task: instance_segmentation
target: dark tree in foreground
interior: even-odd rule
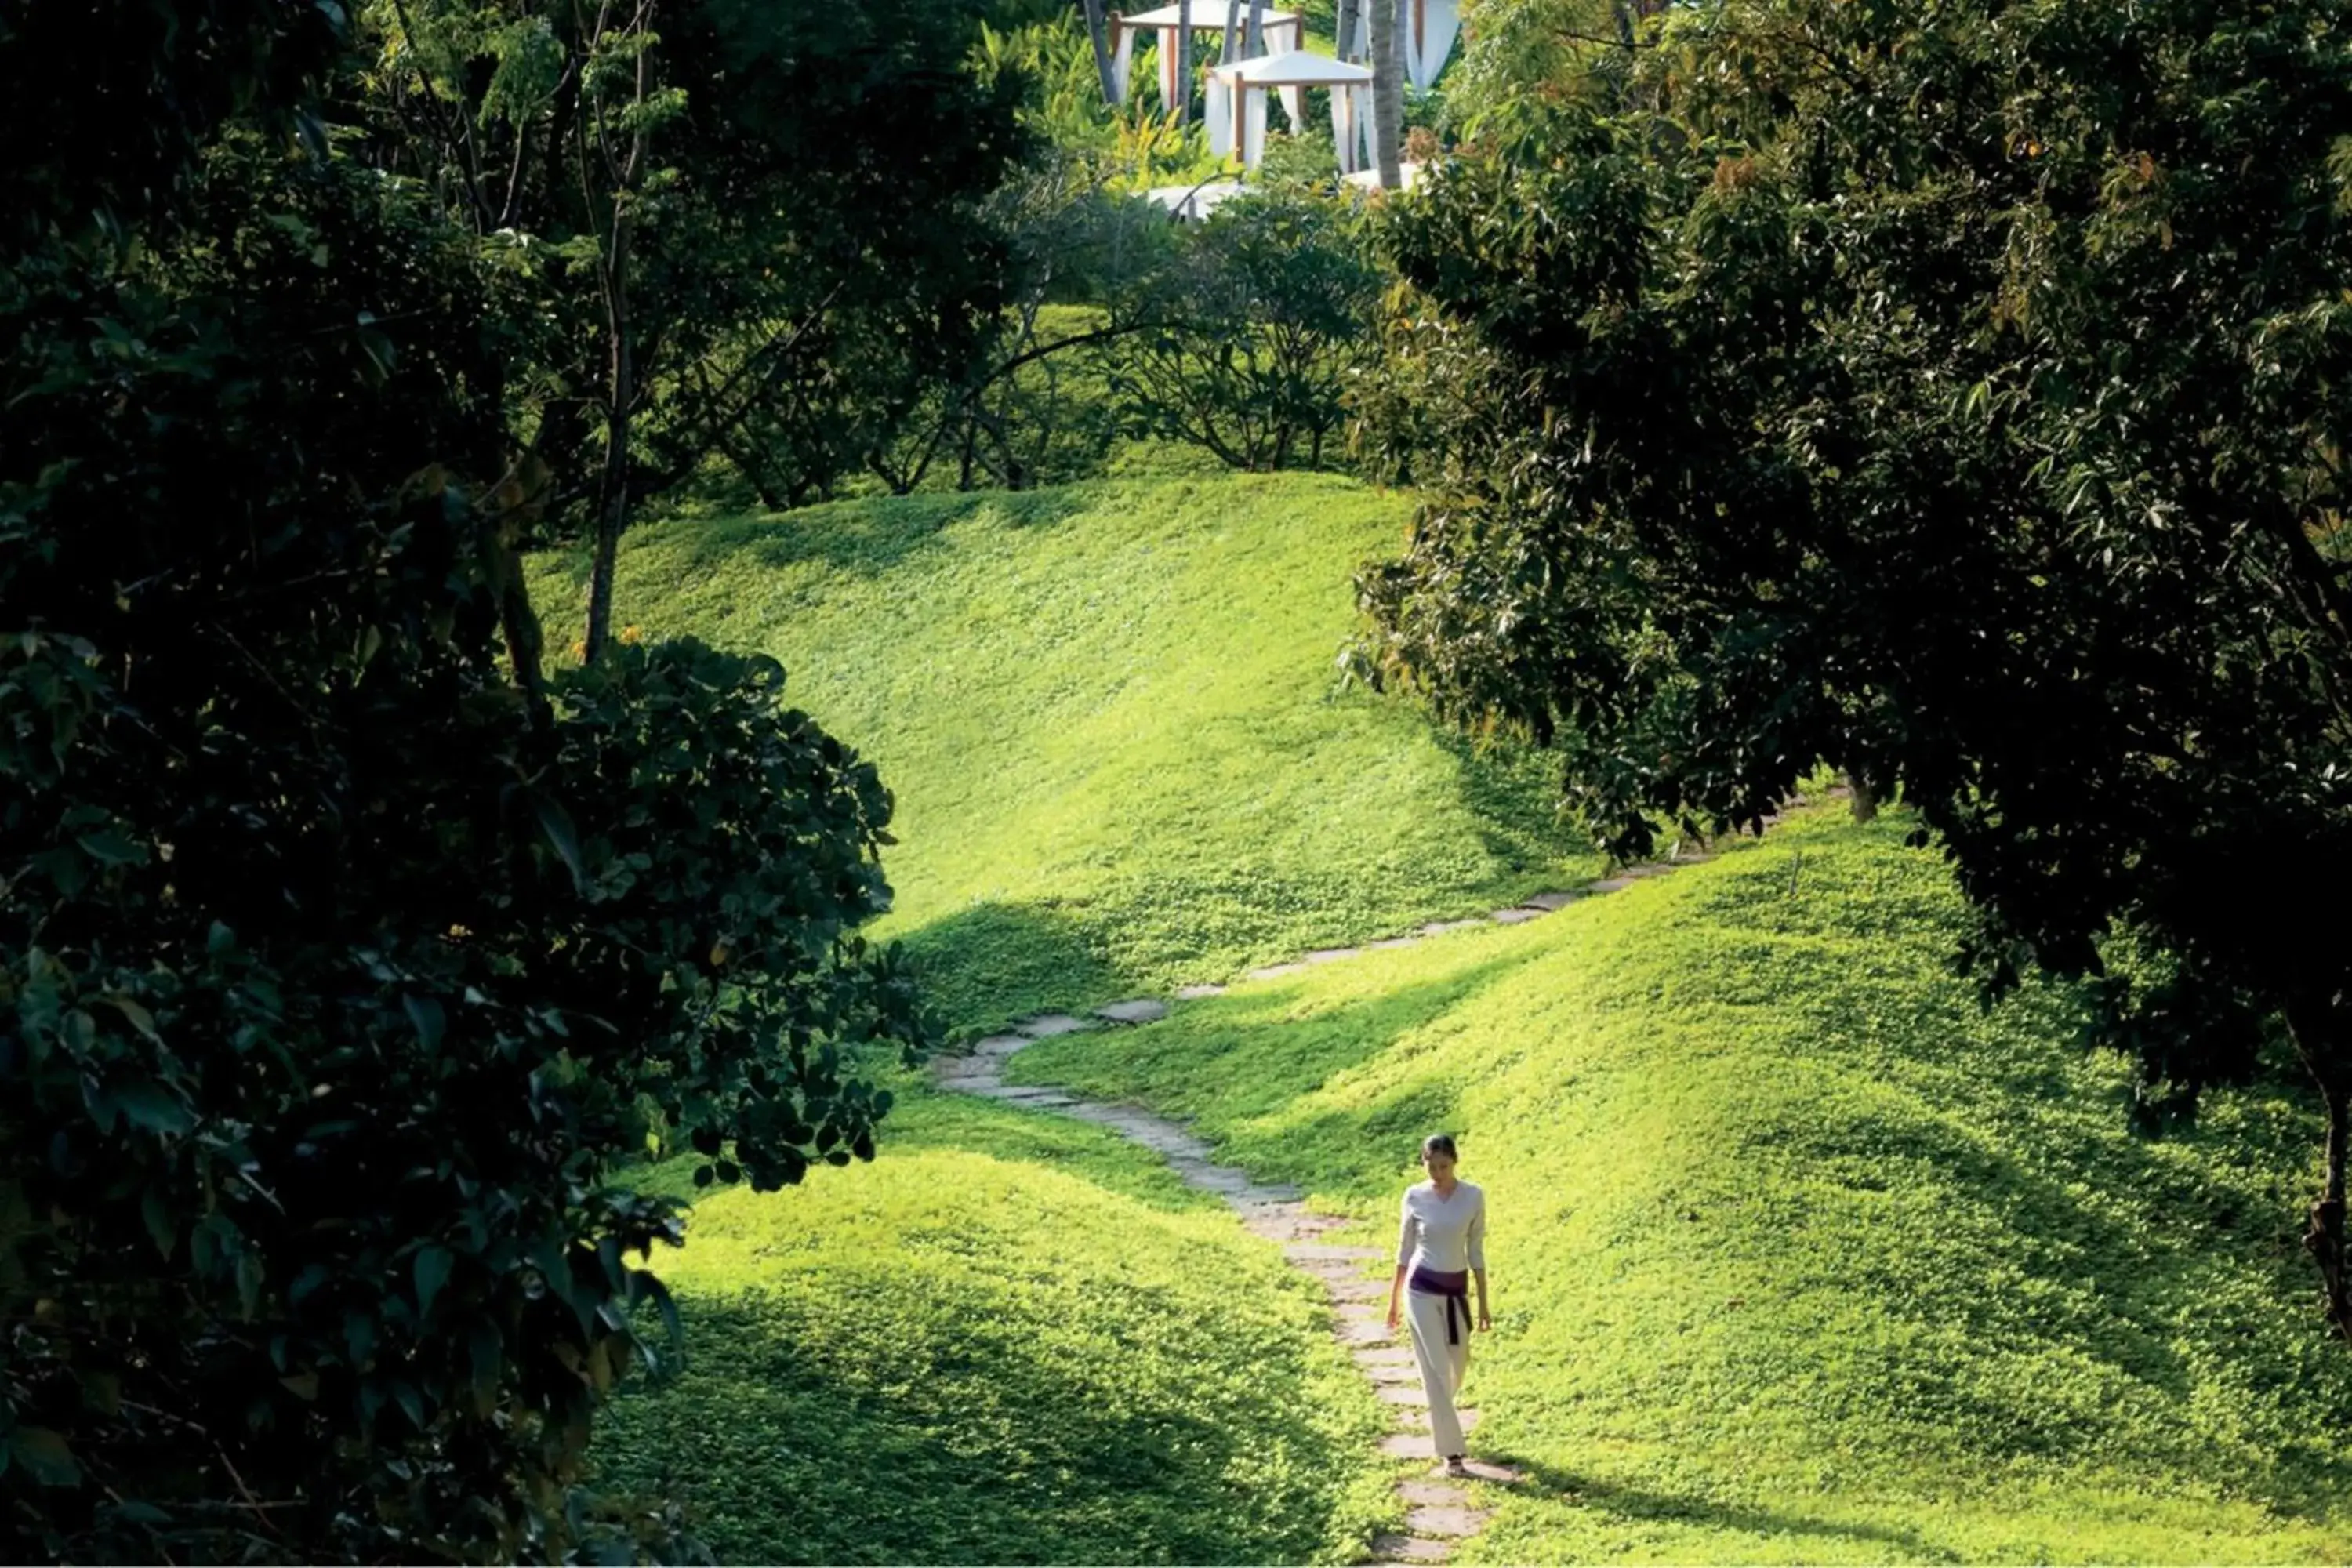
[[[1366,580],[1374,668],[1463,716],[1502,716],[1562,742],[1572,796],[1622,853],[1644,851],[1664,821],[1749,824],[1822,762],[1916,806],[1982,919],[1969,955],[1997,986],[2027,963],[2097,977],[2116,1040],[2140,1052],[2152,1096],[2247,1075],[2267,1021],[2282,1022],[2326,1109],[2325,1173],[2307,1231],[2335,1328],[2352,1332],[2345,1248],[2346,1140],[2352,1135],[2352,954],[2310,904],[2352,875],[2352,600],[2346,583],[2344,438],[2352,404],[2352,10],[2315,0],[2254,9],[2201,0],[1891,6],[1798,0],[1707,7],[1676,20],[1638,66],[1643,114],[1615,121],[1541,83],[1486,116],[1486,141],[1397,211],[1389,237],[1423,302],[1398,334],[1402,416],[1377,422],[1438,489],[1403,562]]]
[[[672,1206],[615,1187],[617,1169],[670,1134],[766,1187],[866,1153],[886,1102],[854,1074],[858,1054],[920,1037],[905,979],[852,930],[888,898],[875,859],[890,806],[871,769],[783,703],[775,668],[685,645],[622,649],[597,669],[543,683],[511,544],[530,499],[505,461],[492,287],[430,193],[349,162],[306,116],[304,91],[340,51],[328,6],[16,6],[0,26],[10,157],[0,181],[0,1549],[9,1560],[509,1560],[655,1533],[663,1521],[597,1521],[571,1485],[593,1412],[666,1300],[641,1254],[677,1233]]]

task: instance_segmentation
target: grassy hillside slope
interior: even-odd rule
[[[1418,1135],[1441,1127],[1462,1133],[1465,1173],[1488,1186],[1498,1332],[1478,1347],[1470,1393],[1486,1418],[1473,1446],[1523,1458],[1531,1474],[1463,1556],[1471,1561],[2347,1561],[2352,1551],[2352,1352],[2323,1341],[2296,1222],[2315,1173],[2316,1115],[2291,1086],[2215,1098],[2197,1131],[2151,1141],[2126,1130],[2126,1069],[2075,1049],[2067,996],[2040,986],[1987,1016],[1941,966],[1955,934],[1956,895],[1934,855],[1903,848],[1900,820],[1868,828],[1807,816],[1753,847],[1520,928],[1487,930],[1317,969],[1183,1006],[1165,1025],[1043,1043],[1015,1058],[1012,1072],[1194,1116],[1228,1158],[1355,1207],[1385,1237]]]
[[[1213,978],[1320,944],[1389,934],[1424,920],[1492,907],[1591,866],[1573,837],[1554,826],[1543,767],[1480,758],[1401,703],[1335,689],[1334,655],[1354,624],[1350,578],[1360,561],[1393,547],[1407,505],[1331,476],[1216,476],[1122,479],[1035,492],[845,502],[772,518],[667,522],[634,533],[619,564],[618,618],[651,637],[688,634],[782,659],[795,700],[877,764],[898,801],[898,847],[885,859],[898,905],[878,934],[905,938],[930,973],[934,998],[956,1025],[980,1028],[1027,1012]],[[550,619],[572,620],[581,588],[558,563],[544,563],[536,587]]]
[[[1393,1506],[1370,1449],[1384,1424],[1368,1389],[1325,1331],[1319,1291],[1152,1157],[1097,1127],[899,1087],[908,1095],[874,1165],[817,1172],[805,1188],[764,1197],[739,1188],[705,1199],[693,1213],[688,1248],[662,1261],[687,1322],[688,1362],[677,1380],[620,1398],[600,1422],[591,1457],[599,1486],[624,1506],[677,1503],[720,1561],[861,1563],[1185,1563],[1349,1562]]]

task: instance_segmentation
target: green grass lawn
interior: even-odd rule
[[[696,1533],[722,1561],[858,1563],[1345,1563],[1396,1509],[1371,1448],[1385,1423],[1368,1389],[1327,1332],[1319,1291],[1152,1157],[1097,1128],[901,1086],[890,1137],[873,1165],[816,1172],[805,1188],[763,1196],[740,1188],[706,1198],[693,1214],[688,1248],[661,1261],[688,1325],[688,1362],[673,1381],[623,1395],[601,1419],[591,1458],[595,1485],[616,1503],[683,1504]]]
[[[1461,1557],[1487,1562],[2345,1561],[2352,1556],[2352,1351],[2322,1340],[2315,1282],[2294,1240],[2316,1165],[2317,1114],[2290,1082],[2213,1099],[2197,1130],[2152,1141],[2126,1131],[2126,1068],[2077,1049],[2068,994],[2041,985],[1988,1016],[1942,965],[1957,934],[1958,900],[1937,857],[1901,846],[1907,824],[1802,816],[1758,845],[1524,927],[1481,931],[1239,988],[1147,1028],[1046,1041],[1013,1059],[1013,1074],[1184,1114],[1257,1176],[1300,1181],[1386,1236],[1417,1137],[1437,1128],[1462,1134],[1465,1173],[1488,1186],[1498,1332],[1480,1346],[1469,1392],[1486,1416],[1475,1445],[1523,1460],[1529,1475]]]
[[[1351,574],[1399,542],[1409,503],[1331,476],[1143,475],[1027,493],[860,500],[768,518],[677,520],[635,532],[619,563],[618,619],[652,637],[688,634],[782,659],[795,700],[877,764],[898,800],[897,847],[885,858],[898,906],[876,934],[904,939],[924,966],[935,1004],[965,1034],[1032,1012],[1215,979],[1316,946],[1393,933],[1425,920],[1481,910],[1596,868],[1576,836],[1555,823],[1545,763],[1478,753],[1397,701],[1335,689],[1335,655],[1354,626]],[[542,562],[535,584],[551,622],[575,622],[581,588],[562,563]]]

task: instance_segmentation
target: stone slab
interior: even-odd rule
[[[1041,1086],[991,1084],[971,1085],[967,1091],[1010,1103],[1055,1108],[1073,1106],[1077,1103],[1073,1098],[1060,1091]]]
[[[1432,1439],[1424,1430],[1421,1433],[1402,1432],[1392,1433],[1381,1440],[1378,1449],[1384,1457],[1429,1461],[1436,1458]]]
[[[1450,1505],[1425,1505],[1409,1509],[1404,1522],[1416,1536],[1457,1539],[1476,1533],[1491,1516],[1491,1511]]]
[[[1522,923],[1542,918],[1548,911],[1522,907],[1516,907],[1495,910],[1489,918],[1495,923],[1507,925]]]
[[[1381,1403],[1392,1405],[1427,1408],[1428,1399],[1417,1377],[1407,1383],[1384,1384],[1376,1390],[1376,1394]]]
[[[1291,962],[1255,968],[1247,972],[1246,978],[1255,981],[1281,977],[1304,972],[1308,966],[1303,963]]]
[[[1363,951],[1361,947],[1343,947],[1310,951],[1301,956],[1299,963],[1311,965],[1338,962],[1360,956]]]
[[[1047,1014],[1024,1021],[1014,1026],[1014,1033],[1034,1039],[1050,1037],[1089,1029],[1095,1026],[1089,1020],[1065,1014]]]
[[[1220,984],[1202,984],[1183,986],[1175,993],[1178,999],[1184,1000],[1199,999],[1224,994],[1227,988]]]
[[[1399,1497],[1410,1505],[1426,1507],[1448,1507],[1465,1508],[1469,1506],[1469,1493],[1460,1486],[1435,1479],[1406,1479],[1397,1483],[1395,1489]]]
[[[1437,936],[1482,926],[1486,922],[1477,919],[1465,919],[1456,921],[1432,922],[1418,928],[1422,935],[1428,936]]]
[[[1132,1025],[1158,1021],[1166,1017],[1170,1011],[1169,1003],[1154,998],[1137,998],[1109,1004],[1094,1009],[1097,1016],[1117,1023]]]
[[[1388,1286],[1380,1280],[1359,1277],[1341,1279],[1326,1279],[1327,1289],[1335,1300],[1345,1301],[1385,1301],[1388,1294]]]
[[[1380,1248],[1361,1246],[1314,1243],[1286,1249],[1286,1256],[1295,1262],[1325,1261],[1346,1262],[1362,1262],[1384,1258],[1391,1255]]]
[[[1579,900],[1583,895],[1574,891],[1559,890],[1540,892],[1522,900],[1522,907],[1553,912]]]
[[[1423,1538],[1394,1535],[1382,1535],[1374,1537],[1370,1548],[1379,1557],[1402,1562],[1433,1563],[1446,1561],[1451,1556],[1451,1547],[1447,1542]]]
[[[1374,1384],[1419,1385],[1419,1374],[1417,1368],[1411,1364],[1394,1364],[1382,1363],[1360,1367],[1367,1376]]]
[[[985,1058],[999,1058],[1012,1054],[1033,1043],[1033,1037],[1009,1033],[991,1036],[975,1042],[971,1049],[974,1056]]]
[[[1632,885],[1637,879],[1622,875],[1594,881],[1588,885],[1587,891],[1591,894],[1606,894],[1621,890]]]
[[[1360,1367],[1404,1368],[1410,1373],[1414,1364],[1412,1353],[1409,1346],[1396,1345],[1360,1350],[1354,1353],[1354,1358]]]
[[[1495,1462],[1472,1458],[1465,1460],[1465,1468],[1470,1476],[1497,1484],[1516,1484],[1526,1479],[1523,1472],[1512,1467]]]
[[[1194,1160],[1171,1159],[1170,1163],[1187,1184],[1204,1190],[1238,1194],[1248,1190],[1251,1184],[1245,1173],[1227,1167],[1223,1167]]]
[[[1353,1321],[1344,1319],[1335,1327],[1334,1337],[1343,1344],[1354,1346],[1372,1346],[1388,1344],[1391,1341],[1382,1320]]]
[[[1423,939],[1416,935],[1404,935],[1381,940],[1366,944],[1368,951],[1390,951],[1415,946]]]
[[[1299,1188],[1282,1184],[1253,1184],[1231,1195],[1231,1204],[1238,1210],[1249,1210],[1279,1204],[1297,1201],[1305,1195]]]
[[[1391,1403],[1391,1408],[1400,1428],[1413,1434],[1425,1435],[1431,1429],[1427,1411],[1423,1407]],[[1476,1429],[1480,1419],[1479,1413],[1475,1407],[1459,1407],[1455,1413],[1465,1433]]]

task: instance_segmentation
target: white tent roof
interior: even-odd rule
[[[1294,50],[1214,68],[1216,74],[1230,81],[1263,87],[1303,85],[1323,86],[1368,84],[1374,79],[1370,68],[1305,50]]]
[[[1229,5],[1219,5],[1216,0],[1195,0],[1191,6],[1191,24],[1193,31],[1224,31],[1228,11],[1233,14],[1235,28],[1246,27],[1249,0],[1232,0]],[[1170,5],[1116,17],[1116,26],[1124,28],[1174,28],[1180,25],[1180,6]],[[1262,24],[1268,26],[1286,25],[1299,21],[1299,12],[1269,8],[1263,13]]]

